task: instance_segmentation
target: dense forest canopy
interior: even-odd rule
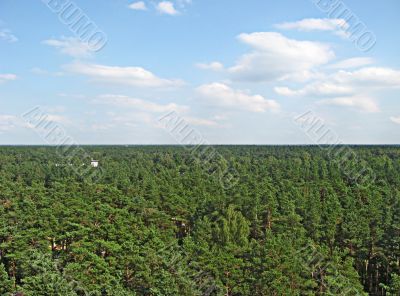
[[[0,147],[0,295],[131,295],[389,295],[400,295],[400,146],[351,146],[357,157],[357,163],[367,163],[375,177],[361,184],[350,177],[325,148],[310,146],[216,146],[216,150],[221,157],[206,159],[195,157],[189,148],[170,146],[138,146],[134,147],[98,146],[84,146],[80,152],[67,157],[57,147]],[[222,186],[220,177],[225,169],[235,173],[235,182],[230,186]],[[99,161],[99,168],[92,168],[86,155]]]

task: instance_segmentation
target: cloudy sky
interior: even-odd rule
[[[39,108],[54,122],[79,144],[175,144],[175,138],[160,122],[160,118],[174,111],[209,143],[220,144],[316,144],[317,140],[294,119],[308,111],[324,121],[324,126],[335,134],[340,142],[362,144],[400,144],[400,33],[400,2],[396,0],[374,1],[350,0],[254,0],[250,1],[206,0],[141,1],[109,0],[86,1],[54,0],[33,1],[15,0],[0,0],[0,144],[44,144],[47,140],[22,116],[34,108]]]

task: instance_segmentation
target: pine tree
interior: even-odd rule
[[[5,295],[3,296],[10,295],[13,290],[13,282],[9,277],[3,264],[1,262],[0,267],[0,295]]]

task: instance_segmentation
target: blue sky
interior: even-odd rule
[[[400,2],[395,0],[380,1],[340,0],[227,1],[223,0],[129,1],[88,1],[46,0],[40,1],[0,0],[0,144],[42,144],[47,142],[21,115],[38,106],[69,135],[79,144],[175,144],[174,138],[160,123],[159,118],[174,110],[181,117],[209,143],[220,144],[318,144],[318,139],[293,119],[309,110],[324,122],[324,127],[334,132],[339,142],[362,144],[399,144],[400,134],[400,36],[396,31],[400,26]],[[87,19],[108,41],[97,51],[60,16],[69,5]]]

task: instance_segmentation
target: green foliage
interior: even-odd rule
[[[389,286],[382,284],[381,285],[386,291],[387,292],[386,295],[391,296],[400,295],[400,275],[394,274],[392,274],[391,277],[392,278]]]
[[[243,215],[239,212],[234,210],[234,206],[230,205],[228,208],[226,213],[218,222],[215,228],[215,235],[217,240],[219,240],[222,245],[231,244],[242,246],[247,244],[250,232],[249,223]]]
[[[400,147],[351,147],[360,161],[346,163],[346,169],[366,164],[377,177],[361,185],[348,175],[328,151],[317,147],[264,147],[220,146],[215,148],[221,157],[211,165],[194,158],[192,152],[181,147],[118,147],[85,147],[84,151],[100,161],[100,168],[90,168],[88,160],[77,153],[72,157],[62,157],[54,147],[0,147],[0,295],[8,296],[17,291],[28,295],[164,295],[220,295],[231,296],[254,295],[400,295]],[[223,187],[219,179],[220,173],[211,171],[214,166],[220,170],[227,167],[239,177],[234,187]],[[78,175],[82,170],[89,174]]]
[[[10,295],[13,290],[13,281],[9,279],[9,277],[7,273],[3,264],[0,264],[0,295]]]

